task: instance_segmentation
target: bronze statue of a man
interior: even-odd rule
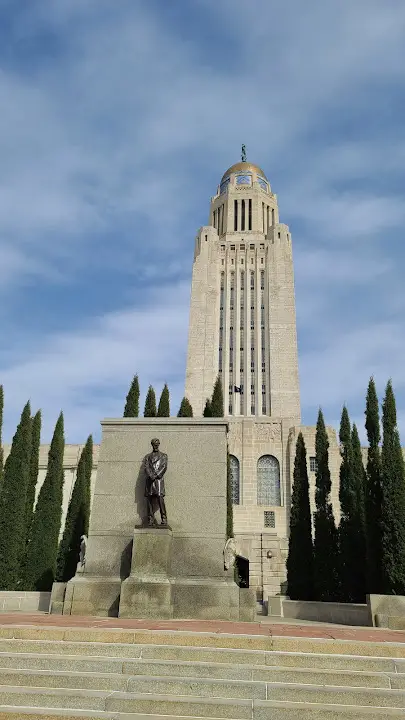
[[[152,527],[156,526],[153,506],[155,498],[158,502],[161,518],[161,526],[167,527],[167,516],[165,502],[165,489],[164,476],[166,472],[168,464],[168,455],[159,451],[160,441],[156,438],[151,439],[152,451],[145,459],[145,473],[146,477],[145,490],[145,495],[147,502],[147,519],[148,525]]]

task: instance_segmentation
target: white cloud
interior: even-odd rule
[[[122,416],[127,391],[133,375],[138,372],[144,398],[149,383],[154,386],[158,397],[164,383],[168,382],[171,391],[172,412],[176,413],[184,390],[184,372],[189,290],[188,283],[170,287],[164,287],[149,294],[145,308],[130,308],[82,323],[82,327],[75,331],[42,338],[35,343],[27,359],[21,359],[8,368],[3,368],[2,379],[5,389],[6,433],[10,438],[26,399],[31,398],[32,409],[44,408],[44,438],[49,441],[60,409],[64,410],[67,440],[79,443],[88,432],[98,433],[100,420],[105,416]]]
[[[405,56],[405,5],[395,0],[308,2],[289,0],[277,5],[266,0],[201,0],[195,5],[205,13],[208,25],[215,23],[218,45],[201,42],[198,27],[177,29],[153,12],[153,5],[136,1],[111,4],[108,0],[48,0],[30,5],[15,28],[16,46],[44,25],[65,36],[54,62],[27,73],[5,64],[0,71],[0,234],[2,306],[16,325],[25,283],[36,281],[36,293],[49,283],[69,279],[73,286],[78,265],[127,271],[130,265],[137,280],[178,282],[178,276],[190,278],[194,233],[207,217],[209,199],[224,169],[235,161],[242,140],[247,144],[249,157],[264,167],[281,203],[281,219],[291,225],[294,242],[300,325],[304,338],[316,321],[316,347],[301,356],[302,403],[309,413],[321,403],[335,419],[342,401],[360,403],[372,371],[384,380],[391,375],[400,389],[404,382],[401,364],[403,324],[402,258],[390,241],[391,234],[404,224],[403,168],[405,137],[377,127],[369,138],[371,121],[383,106],[381,91],[402,79]],[[139,370],[144,383],[163,383],[170,375],[177,402],[181,397],[190,286],[186,283],[156,291],[144,308],[132,307],[98,319],[77,317],[70,332],[62,326],[56,336],[44,334],[11,347],[1,369],[12,426],[27,397],[45,410],[47,438],[61,406],[66,411],[68,436],[79,441],[106,415],[120,412],[132,373]],[[349,306],[366,305],[378,295],[380,308],[376,326],[373,315],[361,324]],[[354,128],[346,123],[354,107],[359,109],[362,121]],[[336,297],[345,287],[348,301],[342,311]],[[334,321],[339,312],[346,315],[339,324]],[[343,128],[340,134],[329,123]]]

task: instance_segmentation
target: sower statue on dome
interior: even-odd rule
[[[165,503],[165,489],[164,476],[167,470],[168,462],[168,455],[159,451],[160,441],[156,438],[151,439],[152,452],[146,456],[144,466],[146,478],[145,487],[145,495],[147,502],[147,525],[150,527],[158,527],[154,515],[154,503],[158,502],[161,518],[161,523],[160,527],[168,527],[167,520],[167,515]]]

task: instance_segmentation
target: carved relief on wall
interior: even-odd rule
[[[267,423],[265,424],[257,424],[255,430],[257,440],[262,441],[281,441],[281,430],[280,423]]]

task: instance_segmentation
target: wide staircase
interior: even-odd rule
[[[388,717],[405,718],[405,643],[284,637],[271,637],[267,635],[239,635],[169,631],[2,626],[0,630],[0,719],[34,718],[52,720],[60,717],[128,720],[161,716],[172,718],[220,718],[264,720],[339,720],[362,717],[366,720]]]

